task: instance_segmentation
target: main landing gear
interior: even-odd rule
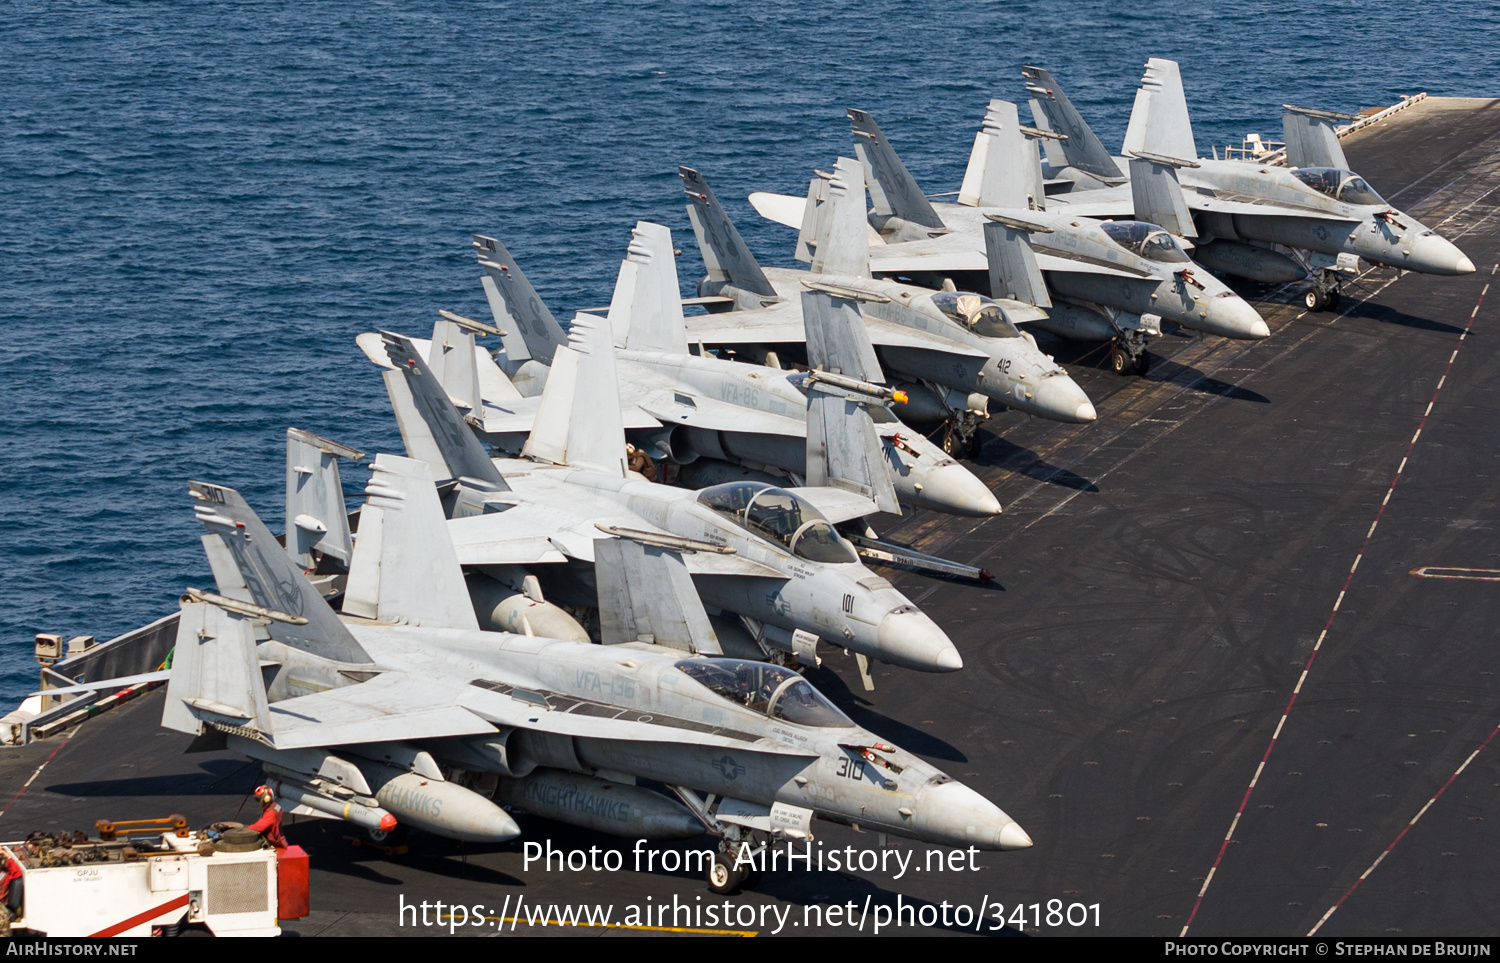
[[[942,438],[941,445],[945,453],[955,458],[965,457],[976,460],[982,452],[983,441],[978,429],[982,418],[972,411],[956,411],[942,428]]]
[[[1134,374],[1143,376],[1150,368],[1150,356],[1146,351],[1146,339],[1139,331],[1125,331],[1116,337],[1110,348],[1109,357],[1109,365],[1112,372],[1118,375]]]

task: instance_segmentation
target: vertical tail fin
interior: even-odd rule
[[[571,324],[570,345],[554,354],[553,371],[542,394],[533,429],[522,452],[523,457],[626,477],[626,447],[614,353],[608,320],[580,313]]]
[[[363,460],[364,453],[297,428],[287,428],[286,436],[286,550],[304,570],[312,570],[318,563],[313,551],[337,558],[347,567],[351,559],[352,543],[338,464],[339,457]]]
[[[804,216],[804,230],[810,223],[814,231],[809,253],[812,273],[870,277],[868,226],[866,214],[864,167],[858,160],[840,157],[836,164],[834,176],[826,181],[820,176],[813,181],[819,188],[816,200],[810,187],[811,217]]]
[[[692,653],[722,654],[722,650],[679,552],[668,548],[644,544],[622,537],[597,541],[595,571],[598,590],[602,641],[605,645],[644,641]]]
[[[764,297],[776,298],[776,292],[702,175],[691,167],[679,166],[678,171],[690,201],[687,211],[711,282],[727,283],[745,291]]]
[[[304,619],[303,625],[273,620],[269,627],[269,637],[284,644],[333,661],[368,665],[371,659],[238,492],[230,488],[202,482],[190,482],[190,494],[195,500],[195,515],[207,530],[203,539],[221,594],[232,598],[245,599],[258,606]]]
[[[1327,167],[1348,170],[1348,163],[1337,136],[1335,125],[1336,121],[1356,119],[1350,115],[1284,105],[1286,111],[1283,115],[1283,138],[1286,145],[1286,159],[1288,166],[1296,168],[1313,167]]]
[[[641,221],[634,227],[626,259],[622,262],[609,309],[608,318],[614,342],[633,350],[686,354],[689,350],[674,251],[670,230],[662,225]]]
[[[877,214],[896,217],[935,230],[946,229],[942,221],[871,115],[865,111],[851,108],[847,110],[854,136],[857,156],[865,168],[865,179]]]
[[[184,602],[180,613],[172,667],[163,708],[162,727],[200,736],[207,722],[269,736],[271,729],[267,695],[256,652],[254,625],[250,617],[227,611],[208,602]]]
[[[1011,208],[1023,210],[1043,208],[1045,200],[1037,147],[1022,131],[1016,104],[997,99],[990,101],[981,129],[977,134],[957,202],[966,206]]]
[[[383,453],[376,457],[360,522],[360,536],[351,565],[343,609],[348,614],[384,621],[423,626],[478,630],[478,622],[454,548],[448,536],[444,514],[431,473],[424,462]]]
[[[806,481],[810,487],[827,486],[853,491],[875,501],[878,511],[900,514],[900,507],[887,465],[884,447],[867,406],[877,402],[874,396],[809,379],[808,388]],[[857,303],[816,289],[802,295],[809,362],[813,368],[860,382],[873,383],[884,380]]]
[[[388,355],[395,369],[382,372],[408,455],[426,462],[438,480],[469,478],[501,491],[509,489],[478,440],[459,414],[445,390],[409,339],[384,330],[381,334]]]
[[[1052,305],[1033,250],[1030,235],[1036,227],[1025,222],[991,214],[984,227],[984,231],[989,270],[991,295],[996,298],[1004,298],[1046,308]]]
[[[1178,180],[1177,167],[1200,167],[1196,161],[1138,153],[1130,159],[1131,189],[1135,219],[1153,223],[1180,237],[1196,238],[1197,232]]]
[[[1178,64],[1169,60],[1151,58],[1147,62],[1141,85],[1137,93],[1124,141],[1123,153],[1130,157],[1140,153],[1151,153],[1169,157],[1193,160],[1198,157]]]
[[[475,234],[472,243],[477,252],[479,263],[484,272],[482,282],[497,325],[508,333],[503,338],[508,358],[516,361],[532,359],[548,364],[556,348],[566,344],[566,334],[502,243],[491,237]]]
[[[1042,68],[1027,65],[1022,68],[1022,74],[1031,97],[1031,107],[1035,123],[1040,128],[1063,136],[1063,140],[1047,142],[1049,163],[1059,166],[1072,166],[1111,183],[1123,183],[1123,177],[1116,162],[1049,72]],[[1056,164],[1053,160],[1054,151],[1062,154],[1066,164]]]
[[[475,352],[475,338],[473,332],[456,322],[440,316],[434,325],[427,361],[435,376],[454,402],[476,416],[482,416],[482,406],[478,364]]]

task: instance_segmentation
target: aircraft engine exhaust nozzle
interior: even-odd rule
[[[1459,276],[1475,273],[1475,265],[1456,245],[1434,232],[1417,237],[1411,245],[1411,253],[1401,266],[1420,273],[1444,276]]]
[[[921,671],[944,672],[955,671],[962,668],[962,659],[949,637],[924,613],[915,610],[889,613],[881,621],[877,632],[879,659],[890,664]]]
[[[1009,851],[1032,848],[1033,841],[1020,825],[1002,810],[974,790],[960,783],[952,781],[926,785],[915,799],[913,819],[916,835],[924,841],[956,847],[974,846],[986,851]]]

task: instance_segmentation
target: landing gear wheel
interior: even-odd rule
[[[1342,294],[1340,290],[1334,289],[1328,296],[1328,306],[1330,310],[1336,310],[1340,307],[1342,300]]]
[[[1151,362],[1149,354],[1143,352],[1134,359],[1133,366],[1135,373],[1140,376],[1144,376],[1148,372]]]
[[[404,824],[399,824],[389,831],[376,828],[366,828],[366,836],[371,842],[379,846],[399,846],[405,844],[409,835],[410,827]]]
[[[1305,292],[1304,302],[1309,311],[1320,312],[1326,309],[1330,302],[1329,296],[1318,287],[1311,287]]]
[[[1108,359],[1111,371],[1117,375],[1124,375],[1130,371],[1132,364],[1128,354],[1118,345],[1113,345],[1110,350]]]
[[[739,891],[744,879],[744,874],[727,861],[723,854],[716,853],[707,871],[707,880],[710,890],[718,895],[731,895]]]
[[[945,453],[952,457],[956,458],[960,456],[964,448],[963,441],[958,431],[950,427],[945,431],[942,442],[942,447]]]
[[[982,451],[983,445],[983,440],[977,429],[968,439],[964,446],[964,452],[967,458],[974,460],[978,459]]]
[[[743,878],[741,882],[741,890],[752,890],[759,884],[761,877],[761,873],[757,870],[752,869],[743,871]]]

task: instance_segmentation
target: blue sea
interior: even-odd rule
[[[0,712],[35,687],[32,636],[39,630],[110,637],[171,611],[183,587],[210,583],[185,489],[189,478],[232,484],[280,531],[285,427],[294,425],[370,451],[400,449],[379,377],[353,344],[357,333],[382,327],[423,334],[441,307],[486,319],[469,233],[502,237],[559,316],[606,303],[634,221],[656,219],[677,232],[685,288],[701,275],[675,170],[682,163],[702,170],[765,264],[790,264],[792,237],[755,217],[744,198],[755,189],[803,194],[810,172],[851,149],[844,107],[872,110],[928,192],[955,191],[988,98],[1023,100],[1022,63],[1049,66],[1110,148],[1118,148],[1144,61],[1154,55],[1181,61],[1200,149],[1278,132],[1283,101],[1346,110],[1391,103],[1401,94],[1500,95],[1500,13],[1492,4],[1426,5],[1399,0],[1130,4],[1114,2],[825,2],[323,3],[11,1],[0,6],[0,335],[6,371],[0,391]],[[362,489],[364,469],[345,472],[347,491]]]

